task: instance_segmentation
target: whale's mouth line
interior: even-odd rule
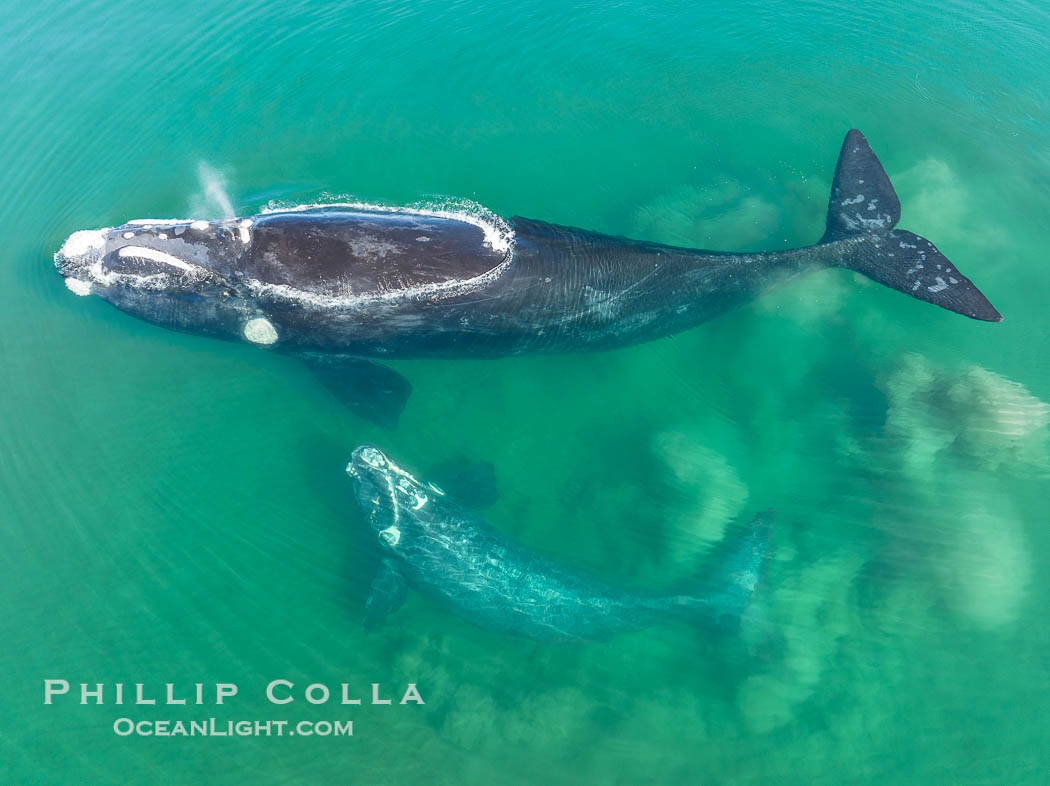
[[[118,258],[140,258],[166,265],[188,272],[205,272],[199,265],[191,264],[171,254],[143,246],[129,245],[120,247],[117,251]]]

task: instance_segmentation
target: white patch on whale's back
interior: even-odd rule
[[[243,331],[243,335],[247,340],[260,345],[270,345],[276,342],[278,338],[277,332],[273,325],[268,319],[262,317],[258,317],[248,321],[244,326]]]
[[[373,447],[367,447],[360,452],[361,458],[369,465],[376,468],[381,468],[387,464],[387,459],[379,450]]]
[[[104,270],[101,260],[105,252],[107,234],[111,228],[94,230],[81,230],[70,235],[54,256],[56,267],[66,275],[66,286],[77,295],[90,295],[92,283],[100,283],[108,286],[115,280],[114,275]],[[73,273],[90,277],[90,281],[70,277]]]

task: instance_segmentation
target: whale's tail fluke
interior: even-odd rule
[[[777,511],[769,510],[757,514],[749,523],[728,535],[712,556],[713,571],[707,574],[701,583],[688,589],[687,594],[678,596],[677,606],[689,620],[705,625],[713,625],[728,632],[737,631],[764,576],[771,554],[771,535]]]
[[[894,229],[901,216],[900,203],[890,180],[862,133],[854,128],[846,135],[837,164],[828,211],[826,232],[820,243],[854,240],[856,245],[841,259],[841,265],[857,271],[878,282],[916,298],[978,320],[998,322],[1003,317],[968,278],[960,273],[948,259],[941,254],[931,242],[908,231]]]

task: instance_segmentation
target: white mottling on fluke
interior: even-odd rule
[[[942,277],[938,276],[935,278],[936,284],[926,288],[932,293],[936,293],[948,288],[950,286],[943,279]]]

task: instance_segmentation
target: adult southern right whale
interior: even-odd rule
[[[1001,314],[928,240],[897,228],[901,206],[887,175],[862,134],[852,129],[846,136],[835,172],[825,234],[816,245],[782,251],[739,254],[696,250],[625,239],[522,218],[502,219],[459,212],[342,205],[276,211],[249,218],[218,221],[136,220],[115,228],[74,232],[54,257],[58,268],[76,294],[95,294],[134,316],[174,329],[247,342],[305,358],[361,414],[387,424],[395,423],[412,387],[399,374],[364,358],[488,356],[609,349],[651,340],[690,328],[755,298],[771,283],[825,267],[847,267],[908,295],[975,319],[999,322]]]
[[[663,594],[629,591],[549,559],[501,534],[447,496],[438,486],[419,480],[373,446],[361,446],[354,451],[346,471],[353,478],[356,497],[382,550],[382,558],[366,604],[366,626],[375,627],[403,604],[409,586],[469,622],[487,629],[547,641],[592,641],[674,620],[731,631],[737,627],[750,604],[769,559],[773,512],[759,514],[750,524],[729,536],[713,556],[711,571],[701,580]]]

